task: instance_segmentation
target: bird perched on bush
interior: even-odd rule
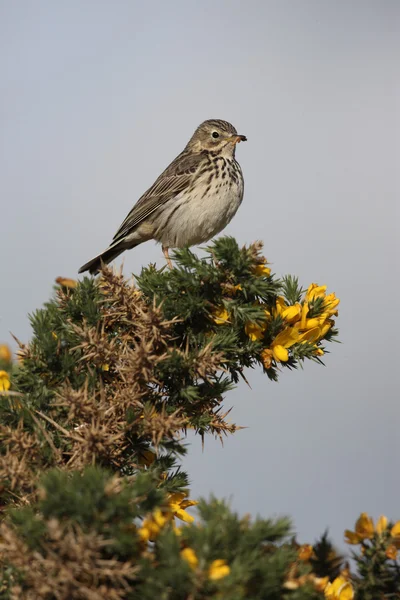
[[[109,263],[123,252],[151,239],[160,242],[169,266],[172,266],[167,249],[186,247],[207,241],[224,229],[236,213],[243,199],[244,182],[241,168],[235,157],[236,144],[241,141],[246,141],[246,137],[238,134],[234,126],[224,120],[212,119],[204,122],[197,128],[185,148],[135,204],[121,225],[108,248],[80,268],[79,272],[97,273],[102,263]]]

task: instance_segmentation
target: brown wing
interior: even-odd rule
[[[200,170],[201,164],[206,161],[205,155],[201,153],[192,154],[184,150],[167,168],[158,178],[155,182],[142,196],[137,202],[124,220],[113,239],[113,243],[121,240],[138,225],[145,220],[148,216],[188,187],[196,172]]]

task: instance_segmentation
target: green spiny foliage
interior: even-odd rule
[[[313,546],[313,556],[309,559],[314,573],[319,577],[323,577],[328,576],[331,581],[338,577],[343,567],[343,556],[338,555],[328,537],[328,533],[327,530]]]
[[[400,541],[400,521],[395,524],[390,522],[384,517],[380,517],[381,527],[373,527],[373,520],[363,512],[356,524],[356,532],[360,531],[359,540],[360,550],[351,554],[356,566],[357,573],[354,578],[357,589],[357,600],[367,600],[400,598],[400,567],[397,558]],[[368,521],[370,525],[366,531],[362,529],[363,523]],[[346,536],[352,532],[346,531]]]
[[[27,507],[9,510],[8,520],[1,525],[0,550],[5,557],[3,564],[3,591],[0,598],[50,599],[97,598],[182,600],[186,598],[259,599],[279,600],[300,599],[309,600],[323,597],[308,584],[295,591],[285,590],[288,569],[297,565],[301,574],[310,571],[298,564],[296,551],[289,542],[290,525],[287,519],[270,520],[239,518],[226,504],[215,499],[198,503],[198,524],[185,524],[179,531],[175,530],[166,496],[156,488],[151,472],[140,474],[130,482],[97,468],[88,468],[82,473],[67,474],[53,469],[41,478],[36,502]],[[152,540],[148,545],[145,533],[151,530]]]
[[[186,452],[183,436],[189,427],[201,435],[224,436],[239,428],[225,419],[229,411],[222,408],[224,397],[241,378],[249,377],[248,368],[260,368],[275,381],[282,369],[296,367],[307,359],[320,361],[325,341],[333,339],[337,299],[313,283],[304,293],[295,277],[279,279],[272,275],[258,243],[240,249],[233,238],[222,238],[213,243],[201,260],[188,249],[175,252],[176,268],[157,270],[153,265],[143,270],[135,283],[126,281],[122,275],[104,267],[98,279],[85,278],[80,282],[59,278],[54,298],[31,316],[33,335],[29,346],[21,345],[19,363],[0,372],[0,468],[0,496],[4,510],[2,553],[3,582],[0,598],[116,600],[124,598],[193,600],[202,598],[307,599],[322,597],[310,565],[298,560],[296,549],[286,540],[290,529],[287,520],[250,522],[231,513],[226,505],[215,500],[199,504],[199,524],[194,525],[186,509],[194,503],[188,499],[188,475],[180,469],[179,460]],[[176,516],[187,523],[179,533],[172,522]]]

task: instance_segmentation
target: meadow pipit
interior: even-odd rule
[[[246,141],[246,136],[238,135],[235,128],[229,123],[222,120],[212,119],[204,122],[197,128],[184,150],[175,159],[136,203],[120,227],[108,248],[80,268],[79,272],[97,273],[102,263],[110,262],[124,251],[151,239],[160,242],[169,266],[172,266],[167,249],[191,246],[207,241],[220,232],[231,220],[237,211],[243,199],[244,181],[240,166],[235,157],[236,144],[241,141]]]

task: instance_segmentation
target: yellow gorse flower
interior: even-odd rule
[[[326,294],[327,285],[320,286],[316,283],[312,283],[308,288],[306,295],[306,301],[309,302],[316,299],[320,297],[324,297]]]
[[[400,549],[400,521],[397,521],[392,527],[390,533],[391,538],[393,543],[397,549]]]
[[[396,560],[398,552],[398,551],[395,545],[394,544],[390,544],[386,549],[385,553],[386,557],[390,560]]]
[[[295,322],[295,327],[299,328],[303,333],[301,341],[307,341],[314,343],[324,338],[327,333],[335,322],[331,319],[332,315],[337,315],[337,307],[340,301],[334,293],[326,294],[327,286],[319,286],[314,283],[309,286],[302,306],[300,319]],[[322,312],[317,317],[307,318],[310,310],[309,303],[314,301],[319,298],[323,298]]]
[[[392,537],[400,537],[400,521],[397,521],[393,526],[391,529],[391,533],[390,531]]]
[[[230,573],[230,568],[227,564],[225,559],[215,559],[211,564],[208,570],[208,578],[213,581],[221,579],[229,575]]]
[[[68,288],[73,289],[77,287],[78,283],[77,281],[69,278],[59,277],[57,277],[56,282],[58,284],[64,287]]]
[[[324,591],[325,597],[329,600],[353,600],[354,596],[354,590],[350,582],[346,578],[341,575],[339,575],[332,583],[328,583]]]
[[[261,360],[265,368],[268,369],[272,366],[273,355],[273,351],[267,348],[261,352]]]
[[[346,543],[352,545],[356,545],[360,543],[360,541],[362,541],[357,533],[350,530],[345,530],[344,534]]]
[[[173,530],[176,536],[180,537],[182,534],[183,527],[177,527],[174,523],[173,525]]]
[[[0,370],[0,391],[7,391],[10,389],[11,385],[9,377],[9,375],[6,371],[2,370]]]
[[[273,358],[277,362],[287,362],[289,358],[289,349],[297,343],[308,342],[315,345],[315,355],[321,357],[324,353],[323,349],[318,347],[318,343],[323,339],[334,324],[331,316],[338,313],[336,309],[339,302],[334,293],[326,295],[327,286],[319,286],[313,282],[309,287],[302,303],[298,302],[289,306],[283,296],[278,296],[272,312],[274,317],[281,316],[285,327],[276,337],[269,348],[264,349],[260,356],[265,368],[271,368]],[[309,302],[313,302],[318,298],[323,298],[322,313],[316,317],[308,318],[310,310]],[[247,332],[251,339],[262,339],[264,331],[261,327],[254,327]]]
[[[378,535],[382,535],[387,529],[388,524],[388,520],[386,516],[382,515],[378,518],[375,529],[378,534]]]
[[[192,569],[196,569],[198,565],[198,559],[195,551],[191,548],[188,547],[183,549],[180,553],[182,559],[186,561]]]
[[[276,337],[271,345],[271,347],[275,360],[279,362],[285,362],[289,360],[288,348],[299,342],[300,338],[300,335],[298,330],[292,327],[288,327],[279,333]]]
[[[156,509],[151,515],[150,517],[144,519],[142,526],[138,530],[139,537],[144,541],[147,542],[150,540],[154,540],[165,525],[168,521],[168,518],[162,513],[160,509]]]
[[[373,537],[375,530],[373,520],[367,513],[363,512],[358,519],[355,525],[355,531],[346,530],[345,533],[346,542],[350,544],[358,544],[365,539],[370,539]]]
[[[194,517],[185,512],[185,509],[199,503],[196,501],[185,499],[187,495],[183,492],[180,492],[169,495],[168,499],[168,509],[155,509],[152,514],[144,519],[141,526],[138,530],[138,534],[141,539],[146,542],[154,540],[166,524],[172,521],[175,516],[188,523],[192,523],[194,521]],[[155,459],[155,455],[150,451],[143,451],[150,453]],[[175,532],[179,535],[178,531]]]
[[[253,271],[256,276],[263,276],[265,277],[270,276],[271,272],[271,269],[264,264],[259,264],[254,267],[254,271]]]
[[[345,532],[345,540],[348,544],[357,545],[367,539],[372,539],[376,535],[381,536],[387,531],[389,522],[386,516],[382,515],[378,518],[375,526],[372,518],[368,514],[364,512],[360,516],[355,525],[355,531],[347,530]],[[395,547],[400,548],[400,521],[398,521],[391,527],[390,536]]]
[[[262,339],[267,328],[267,321],[272,317],[269,311],[265,309],[264,313],[266,321],[259,323],[254,323],[248,322],[245,326],[245,332],[252,341],[256,341]],[[256,304],[257,307],[261,305]]]
[[[285,299],[281,296],[277,296],[275,308],[273,311],[274,316],[280,315],[287,323],[294,323],[300,320],[302,311],[302,306],[299,302],[293,305],[287,305]]]
[[[237,284],[235,285],[228,283],[222,285],[223,290],[224,294],[228,295],[229,296],[234,296],[236,295],[238,291],[242,291],[242,289],[243,289],[241,284]]]
[[[183,492],[172,493],[168,498],[169,507],[174,516],[185,522],[190,523],[194,522],[194,517],[186,512],[185,509],[191,506],[197,505],[199,503],[197,501],[186,499],[187,494]]]
[[[307,584],[312,584],[316,591],[323,592],[329,582],[329,576],[321,577],[317,577],[314,573],[310,573],[297,576],[296,566],[294,567],[287,580],[283,584],[283,588],[290,590],[296,590]]]
[[[229,323],[229,314],[227,310],[223,307],[216,307],[212,312],[212,317],[214,321],[217,325],[223,325]]]
[[[9,346],[5,344],[1,344],[0,347],[0,361],[3,361],[9,363],[12,359],[12,355]]]
[[[313,549],[312,545],[308,544],[303,544],[298,550],[298,559],[301,561],[308,561],[311,557],[313,554]]]
[[[267,325],[266,323],[261,325],[256,323],[252,323],[248,322],[245,326],[245,332],[248,337],[253,341],[259,340],[263,338],[264,332],[266,331]]]
[[[300,320],[302,311],[302,307],[300,303],[296,303],[295,305],[290,305],[283,309],[282,313],[282,317],[286,322],[290,323],[294,323]]]
[[[315,590],[319,592],[323,592],[328,584],[329,584],[329,578],[330,577],[327,576],[323,577],[314,577],[313,581],[314,587]]]

